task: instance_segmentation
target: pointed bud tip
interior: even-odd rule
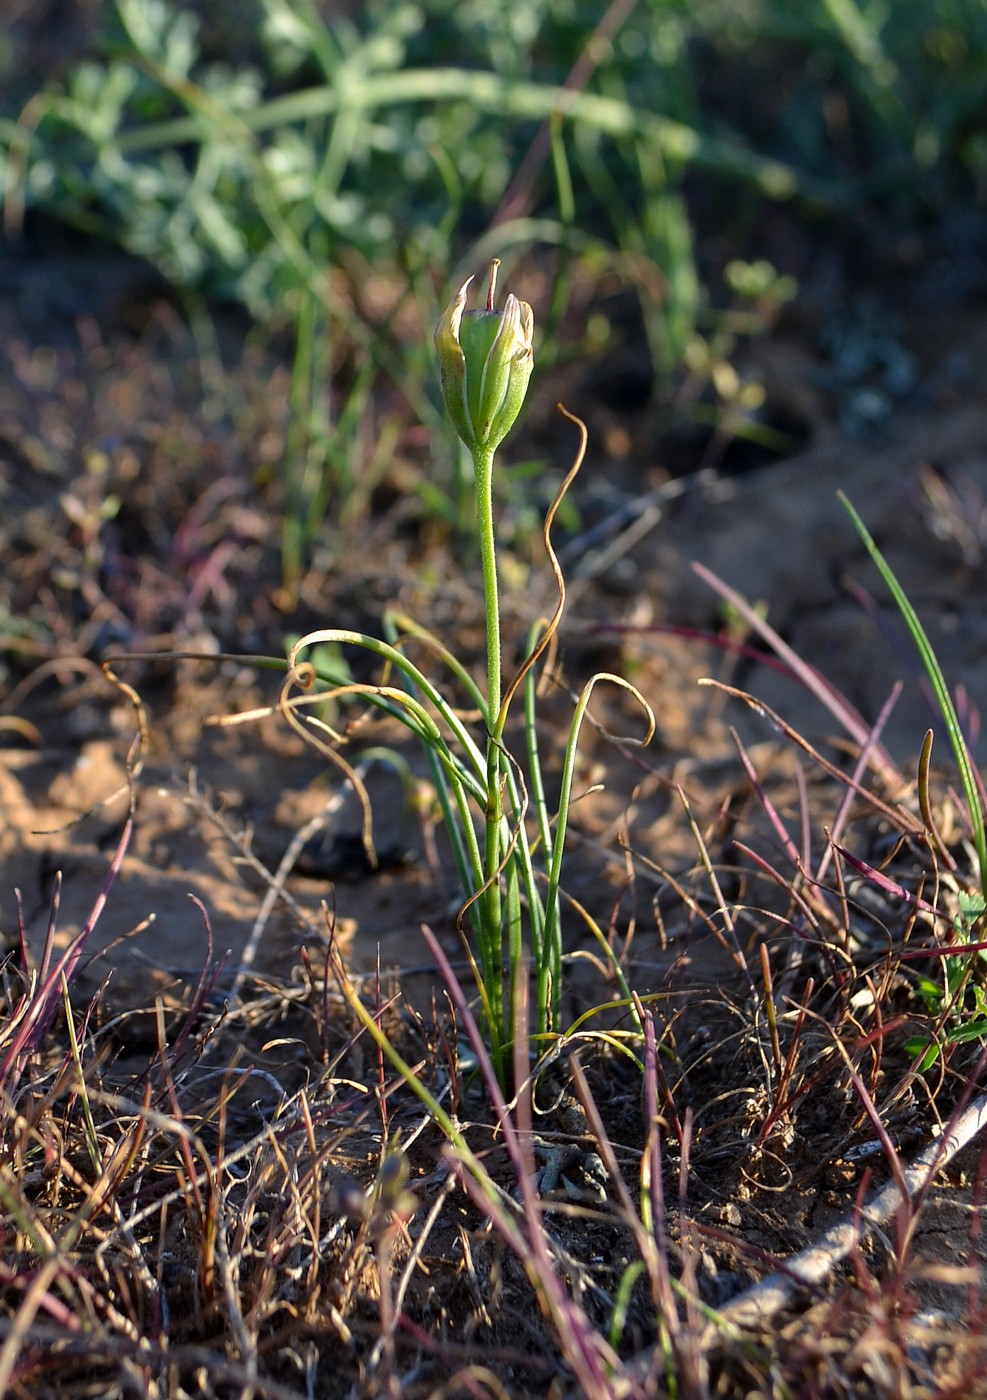
[[[511,428],[523,401],[533,365],[532,341],[534,320],[531,306],[512,293],[507,296],[503,313],[497,312],[492,305],[499,259],[492,260],[486,310],[465,311],[467,293],[473,278],[469,277],[444,312],[435,329],[434,338],[440,362],[443,393],[449,415],[460,436],[471,450],[481,447],[492,451]]]

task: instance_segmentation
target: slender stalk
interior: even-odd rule
[[[484,869],[485,888],[482,899],[482,921],[484,928],[485,966],[494,976],[490,999],[496,1018],[505,1016],[502,962],[502,901],[500,877],[502,851],[501,828],[504,814],[501,766],[503,723],[501,716],[502,651],[492,490],[494,451],[478,448],[474,451],[477,503],[477,522],[483,574],[487,648],[487,682],[486,713],[487,725]],[[506,1022],[496,1028],[502,1032]]]
[[[483,573],[487,639],[487,701],[488,733],[497,724],[501,705],[501,645],[498,584],[492,498],[492,487],[494,452],[478,448],[474,454],[477,500],[477,521]]]

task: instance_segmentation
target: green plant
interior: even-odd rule
[[[544,543],[560,594],[553,617],[534,626],[528,656],[508,684],[504,685],[493,496],[495,454],[521,409],[533,363],[531,308],[511,294],[502,313],[495,308],[496,259],[484,310],[466,312],[467,282],[442,316],[435,334],[447,411],[472,457],[475,474],[476,535],[483,573],[486,633],[486,685],[479,685],[453,651],[411,620],[391,611],[384,619],[385,640],[342,628],[319,629],[300,639],[290,650],[281,707],[292,724],[339,763],[362,797],[368,851],[373,852],[370,804],[356,771],[337,751],[341,736],[311,711],[311,704],[357,695],[395,716],[422,742],[442,808],[465,899],[459,922],[469,921],[476,948],[473,964],[491,1056],[502,1084],[511,1078],[511,1043],[521,982],[531,959],[536,983],[536,1041],[541,1044],[559,1033],[562,984],[561,874],[578,739],[594,687],[604,679],[629,691],[646,712],[648,742],[655,722],[646,700],[621,677],[601,673],[591,678],[578,698],[565,751],[556,818],[549,817],[539,749],[535,692],[536,667],[550,646],[562,615],[566,588],[550,538],[555,511],[582,462],[586,429],[563,408],[562,412],[581,429],[583,444],[545,520]],[[346,681],[301,656],[323,647],[355,646],[384,662],[385,674],[378,683]],[[423,645],[463,691],[479,716],[480,733],[473,731],[454,702],[407,654],[413,644]],[[508,731],[513,699],[525,692],[525,758],[511,752]],[[311,690],[318,679],[327,687],[306,697],[291,694],[297,687]],[[529,832],[526,817],[533,802],[536,830]],[[392,670],[399,674],[400,686],[389,682]]]
[[[936,1022],[937,1035],[930,1041],[927,1032],[913,1036],[906,1042],[907,1051],[917,1058],[917,1069],[923,1071],[932,1067],[942,1056],[943,1048],[987,1039],[987,991],[983,945],[977,941],[987,905],[981,895],[961,893],[957,896],[960,910],[954,921],[949,946],[954,952],[943,950],[941,957],[941,979],[922,973],[917,977],[917,986],[928,1013]]]

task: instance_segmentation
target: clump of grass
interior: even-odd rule
[[[94,930],[103,912],[109,893],[120,870],[133,831],[133,815],[131,811],[100,892],[83,927],[56,956],[56,938],[61,891],[61,876],[57,877],[51,898],[50,913],[39,963],[35,966],[28,949],[19,894],[18,909],[20,967],[16,971],[8,964],[4,969],[7,1014],[0,1035],[0,1093],[7,1102],[14,1102],[22,1089],[24,1077],[32,1061],[45,1050],[53,1023],[63,1001],[67,1000]]]

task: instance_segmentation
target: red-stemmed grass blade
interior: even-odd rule
[[[814,980],[809,978],[797,1009],[795,1022],[784,1059],[780,1066],[776,1081],[773,1088],[773,1099],[761,1128],[758,1140],[759,1148],[767,1141],[776,1123],[789,1114],[793,1103],[789,1093],[802,1045],[802,1037],[814,988]],[[781,1049],[779,1039],[778,1054]]]
[[[896,681],[889,694],[863,746],[861,747],[837,815],[829,834],[830,839],[826,844],[814,879],[821,886],[833,856],[832,842],[838,841],[849,819],[855,798],[862,791],[863,778],[869,763],[869,756],[873,745],[877,743],[903,690],[901,683]]]
[[[840,1036],[828,1026],[831,1040],[843,1062],[846,1072],[879,1143],[893,1179],[901,1194],[901,1204],[898,1216],[899,1263],[904,1261],[906,1240],[910,1237],[913,1212],[909,1189],[900,1157],[873,1098]],[[880,1044],[884,1034],[875,1031],[854,1047],[856,1054],[867,1044]]]
[[[746,774],[757,797],[782,848],[794,868],[807,865],[804,844],[801,858],[797,848],[774,805],[764,789],[753,762],[750,758],[736,730],[731,728],[730,732]]]
[[[733,844],[736,851],[745,856],[776,885],[788,895],[791,903],[801,913],[807,924],[813,931],[821,936],[818,916],[816,911],[800,891],[795,886],[795,882],[787,877],[763,856],[741,841],[735,840]]]
[[[699,684],[715,688],[743,701],[755,712],[767,720],[771,726],[798,746],[824,771],[864,799],[888,820],[911,835],[922,835],[922,830],[901,808],[890,805],[827,759],[807,740],[768,705],[747,692],[710,678],[702,678]],[[899,790],[902,785],[900,780],[895,783]],[[868,731],[863,731],[864,741]]]
[[[764,640],[804,686],[834,717],[861,748],[866,745],[871,728],[850,703],[825,676],[809,665],[795,652],[746,599],[699,562],[694,561],[691,566],[694,572],[737,611],[751,629]],[[868,750],[875,770],[881,782],[893,793],[902,787],[902,778],[897,766],[886,750],[878,743],[871,743]]]
[[[839,857],[883,892],[913,909],[937,921],[946,921],[952,925],[953,918],[919,895],[914,893],[901,884],[844,847],[834,843],[834,849]],[[918,957],[928,955],[932,950],[924,949],[920,952],[902,953],[904,957]],[[963,950],[976,950],[987,946],[987,944],[964,944]],[[956,946],[952,946],[946,951],[957,952]]]
[[[831,908],[818,875],[814,879],[808,874],[812,862],[808,800],[802,768],[797,766],[796,772],[801,818],[801,851],[797,848],[780,815],[764,788],[754,763],[736,732],[731,731],[738,752],[752,789],[767,817],[769,825],[792,868],[792,875],[786,875],[745,843],[734,838],[733,847],[746,857],[781,889],[800,912],[805,923],[823,943],[822,923],[838,937],[842,926]],[[847,812],[853,793],[849,788],[841,805],[841,816]],[[865,760],[861,756],[854,780],[860,782]],[[800,940],[805,936],[804,930],[792,926]]]
[[[652,1014],[638,998],[638,1013],[645,1033],[644,1100],[649,1129],[640,1167],[639,1200],[635,1206],[578,1055],[570,1060],[574,1085],[590,1126],[593,1141],[607,1171],[622,1220],[631,1231],[639,1256],[624,1275],[628,1289],[642,1268],[649,1280],[659,1336],[658,1343],[624,1364],[614,1380],[613,1396],[618,1400],[641,1394],[653,1395],[664,1381],[669,1394],[677,1394],[687,1400],[707,1400],[709,1391],[700,1317],[716,1326],[718,1313],[702,1304],[688,1283],[694,1272],[684,1214],[681,1232],[684,1263],[681,1280],[672,1277],[664,1192],[661,1143],[665,1114],[659,1111],[659,1083],[666,1105],[671,1097],[665,1090]],[[682,1156],[680,1172],[680,1199],[685,1200],[692,1118],[678,1125]]]
[[[667,1382],[682,1384],[686,1394],[700,1394],[706,1389],[701,1355],[683,1345],[686,1332],[679,1317],[678,1301],[672,1280],[668,1254],[669,1233],[665,1202],[661,1140],[662,1125],[658,1109],[657,1051],[653,1017],[650,1012],[644,1017],[645,1039],[644,1100],[648,1134],[641,1165],[641,1217],[650,1237],[651,1247],[653,1296],[658,1316],[659,1334],[659,1349],[665,1353],[668,1364]],[[694,1326],[689,1329],[694,1335],[697,1330]]]
[[[103,912],[110,892],[122,865],[133,831],[134,818],[132,801],[130,813],[125,824],[109,868],[88,917],[79,932],[58,957],[54,957],[54,945],[60,888],[60,880],[56,884],[39,972],[28,976],[28,988],[4,1029],[0,1031],[0,1090],[9,1097],[14,1095],[27,1060],[42,1047],[61,1004],[63,989],[71,987],[87,944]]]
[[[205,955],[200,973],[181,1027],[170,1050],[173,1062],[179,1058],[186,1044],[194,1033],[210,997],[218,984],[226,962],[225,956],[214,964],[214,938],[212,924],[208,909],[198,897],[190,894],[189,898],[201,914],[206,935]]]

